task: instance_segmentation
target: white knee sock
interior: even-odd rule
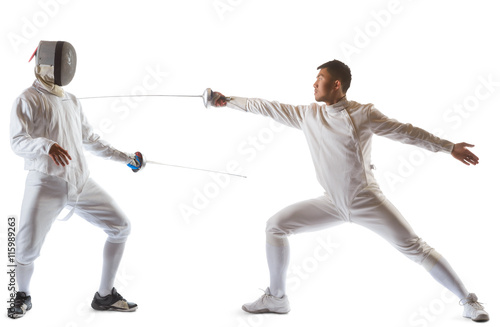
[[[456,295],[459,299],[463,299],[467,297],[469,293],[456,273],[452,268],[446,259],[434,250],[430,254],[426,261],[423,265],[429,272],[433,278],[446,288]]]
[[[103,297],[110,294],[113,287],[115,278],[125,247],[125,243],[113,243],[106,241],[103,252],[103,266],[101,279],[101,283],[98,291],[99,295]]]
[[[30,264],[26,265],[18,263],[17,262],[16,273],[16,277],[18,289],[18,292],[24,292],[27,294],[25,295],[30,295],[30,283],[34,270],[34,264],[33,262]]]
[[[280,298],[286,294],[286,278],[290,255],[290,250],[288,241],[286,237],[277,237],[272,234],[267,234],[266,250],[268,265],[270,273],[270,289],[271,295]]]

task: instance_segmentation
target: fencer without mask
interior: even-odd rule
[[[76,52],[74,48],[69,42],[63,41],[40,41],[40,42],[36,51],[36,65],[48,65],[54,67],[54,83],[60,86],[64,86],[69,84],[75,75],[77,60]]]

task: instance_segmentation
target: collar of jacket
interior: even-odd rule
[[[335,104],[326,106],[326,111],[329,113],[337,113],[345,109],[348,105],[348,101],[346,97],[345,97],[336,103]]]
[[[56,95],[50,91],[45,85],[40,82],[40,80],[36,79],[35,80],[32,85],[37,91],[47,94]]]

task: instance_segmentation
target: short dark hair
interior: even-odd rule
[[[329,73],[333,78],[341,81],[342,89],[343,92],[346,93],[350,86],[352,77],[350,68],[342,62],[338,60],[332,60],[321,65],[316,69],[321,69],[326,68]]]

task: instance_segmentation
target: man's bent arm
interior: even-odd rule
[[[116,161],[127,164],[134,159],[134,155],[122,152],[118,150],[113,147],[105,140],[101,139],[100,135],[94,133],[92,127],[88,122],[85,116],[82,111],[81,115],[82,127],[82,139],[84,148],[88,151],[99,157],[106,159],[110,159]]]
[[[56,142],[44,137],[37,137],[33,138],[30,134],[33,128],[33,113],[28,103],[24,100],[18,98],[14,104],[11,115],[10,128],[10,141],[12,150],[18,155],[26,159],[34,159],[43,155],[49,155],[49,151]]]

